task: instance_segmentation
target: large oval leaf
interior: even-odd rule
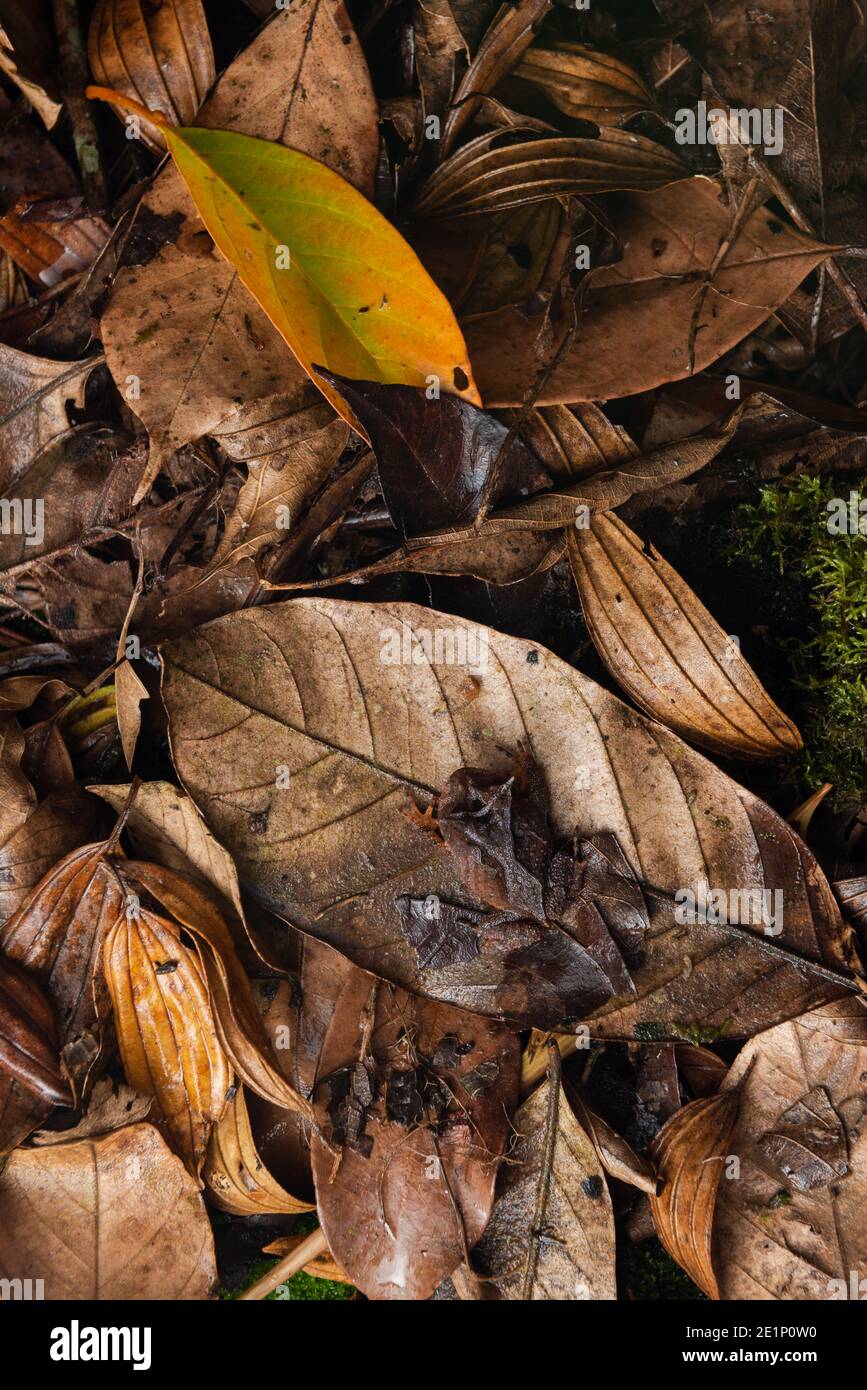
[[[437,841],[412,812],[412,801],[429,802],[456,770],[469,765],[508,777],[519,746],[531,753],[546,777],[557,834],[613,835],[645,889],[651,922],[633,970],[637,996],[611,1000],[595,1014],[594,1027],[602,1036],[676,1038],[698,1025],[745,1035],[849,989],[850,936],[816,861],[791,827],[672,733],[638,714],[542,648],[414,605],[378,605],[314,598],[253,609],[218,620],[164,649],[164,688],[176,768],[215,833],[236,859],[241,879],[277,913],[340,949],[367,970],[463,1007],[568,1028],[569,992],[581,984],[574,940],[544,925],[521,940],[472,926],[476,904],[463,889]],[[415,944],[400,907],[431,894],[456,905],[462,928],[448,943],[447,962]],[[713,920],[677,921],[673,897],[681,889],[723,891],[732,910]],[[779,893],[780,929],[768,935],[743,906],[754,907],[766,890]],[[461,962],[462,941],[472,959]]]

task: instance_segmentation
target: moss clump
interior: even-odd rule
[[[618,1258],[618,1280],[621,1296],[638,1301],[668,1301],[673,1300],[706,1301],[705,1296],[667,1253],[654,1236],[638,1245],[624,1242]]]
[[[850,479],[819,478],[804,474],[763,487],[756,502],[739,508],[735,518],[737,538],[729,554],[758,569],[777,568],[792,594],[792,625],[800,629],[797,636],[782,635],[775,639],[789,662],[792,678],[801,695],[800,727],[805,741],[804,776],[810,790],[828,781],[834,785],[834,804],[839,811],[854,809],[867,797],[867,515],[857,511],[862,495]]]

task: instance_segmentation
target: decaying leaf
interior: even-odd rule
[[[721,1183],[714,1232],[714,1260],[722,1299],[858,1300],[867,1271],[867,1244],[862,1216],[865,1178],[864,1074],[867,1063],[867,1029],[863,1002],[852,1000],[821,1008],[759,1036],[743,1049],[722,1086],[722,1097],[740,1091],[740,1112],[727,1146],[739,1162],[739,1180]]]
[[[712,1240],[714,1213],[719,1190],[737,1174],[724,1174],[738,1112],[739,1094],[737,1089],[729,1089],[707,1099],[699,1099],[677,1111],[668,1121],[654,1141],[653,1152],[659,1175],[659,1195],[651,1194],[650,1202],[655,1228],[666,1248],[709,1298],[720,1298],[712,1258]]]
[[[615,195],[610,220],[625,252],[619,263],[593,271],[580,331],[570,351],[548,380],[538,398],[538,405],[617,398],[682,378],[690,372],[690,345],[696,301],[696,282],[709,271],[730,228],[730,214],[721,202],[718,186],[707,178],[692,178],[650,192]],[[694,334],[695,370],[705,369],[766,319],[812,269],[825,260],[830,250],[762,208],[744,222],[726,259],[713,276]],[[487,407],[521,405],[536,368],[531,358],[534,331],[524,312],[513,308],[463,325],[480,390]]]
[[[502,1025],[378,985],[368,975],[354,969],[337,998],[319,1062],[316,1110],[323,1137],[313,1138],[312,1155],[320,1220],[333,1256],[354,1284],[372,1299],[424,1299],[462,1261],[483,1230],[491,1208],[496,1170],[508,1138],[508,1117],[517,1094],[520,1053],[516,1036]]]
[[[431,175],[421,190],[414,209],[417,217],[458,217],[506,209],[570,194],[597,194],[620,190],[656,189],[688,177],[688,170],[677,156],[644,136],[630,135],[614,127],[600,128],[592,126],[586,137],[540,138],[538,132],[519,127],[480,135],[456,152]]]
[[[856,987],[850,973],[853,944],[820,869],[790,826],[664,728],[641,717],[538,646],[410,605],[369,605],[316,598],[277,604],[224,618],[165,648],[163,685],[176,768],[214,833],[235,857],[241,879],[272,911],[342,950],[361,967],[461,1007],[494,1011],[543,1028],[573,1028],[588,955],[569,935],[522,919],[497,923],[470,895],[417,809],[437,797],[451,775],[468,763],[505,782],[520,748],[530,751],[547,784],[555,836],[612,837],[643,889],[651,919],[640,958],[630,965],[638,996],[612,997],[593,1017],[599,1036],[677,1038],[693,1023],[743,1035]],[[450,908],[442,922],[448,965],[425,967],[429,953],[406,927],[409,915],[431,935],[423,904],[430,898]],[[467,675],[476,681],[475,699],[466,700]],[[290,774],[276,783],[275,767]]]
[[[0,1175],[0,1276],[7,1280],[42,1280],[46,1299],[139,1300],[187,1300],[208,1298],[216,1278],[213,1239],[198,1187],[153,1126],[136,1123],[104,1136],[13,1153]]]
[[[516,1138],[500,1171],[494,1208],[485,1234],[472,1253],[472,1268],[494,1284],[503,1299],[577,1301],[616,1298],[613,1215],[606,1181],[593,1145],[573,1114],[561,1086],[558,1068],[553,1079],[549,1078],[519,1109],[514,1120]]]

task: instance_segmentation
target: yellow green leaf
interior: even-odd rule
[[[297,359],[342,416],[358,428],[343,399],[315,375],[315,365],[351,378],[424,387],[433,376],[442,390],[480,404],[465,344],[451,307],[402,236],[357,189],[330,168],[295,149],[232,132],[195,127],[180,128],[163,123],[160,129],[211,236],[285,339]],[[92,86],[87,94],[107,98],[159,123],[162,118],[115,92]]]

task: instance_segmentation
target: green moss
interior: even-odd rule
[[[675,1300],[706,1301],[705,1297],[679,1266],[667,1253],[656,1238],[651,1238],[636,1245],[623,1241],[618,1260],[618,1280],[621,1296],[632,1300],[645,1301]]]
[[[800,610],[803,620],[797,636],[781,635],[775,639],[789,663],[792,679],[800,694],[800,727],[805,741],[804,776],[810,790],[827,781],[834,785],[834,802],[838,810],[853,809],[867,797],[867,536],[857,526],[857,506],[862,496],[852,479],[819,478],[804,474],[763,487],[756,502],[740,508],[735,518],[736,540],[728,553],[758,569],[776,568],[791,591],[793,626]],[[855,492],[855,526],[850,530],[833,530],[834,519]],[[860,521],[867,533],[867,515]]]

